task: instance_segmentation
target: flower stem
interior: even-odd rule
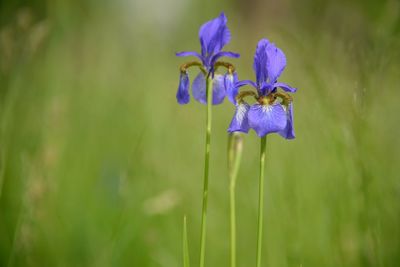
[[[208,74],[206,80],[207,109],[206,122],[206,133],[205,156],[204,175],[203,194],[202,215],[201,228],[201,232],[200,255],[200,262],[199,266],[204,267],[205,253],[206,229],[207,210],[208,192],[209,165],[210,155],[211,128],[212,116],[212,95],[213,97],[212,91],[213,81],[211,75],[212,74]]]
[[[261,259],[262,243],[262,239],[263,217],[263,213],[264,191],[264,172],[265,168],[266,146],[266,136],[265,136],[261,138],[260,157],[260,166],[259,187],[259,202],[258,223],[258,229],[257,250],[257,262],[256,266],[259,267],[261,266]]]
[[[187,227],[187,223],[186,214],[184,217],[183,234],[183,266],[186,267],[190,267],[190,263],[189,250],[188,244]]]
[[[241,159],[242,145],[242,137],[239,133],[235,132],[229,135],[228,152],[228,167],[230,182],[230,226],[231,248],[231,267],[236,267],[236,224],[235,201],[235,191],[236,181]]]
[[[235,267],[236,265],[236,222],[235,203],[235,183],[231,183],[230,188],[230,213],[231,237],[231,267]]]

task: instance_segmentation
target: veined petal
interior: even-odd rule
[[[230,40],[230,31],[226,25],[227,19],[224,13],[221,13],[218,17],[209,21],[202,25],[199,31],[199,37],[202,49],[202,56],[205,57],[218,53]]]
[[[201,72],[200,72],[195,79],[192,84],[192,93],[194,98],[198,101],[203,104],[207,104],[206,89],[206,79],[203,73]],[[225,80],[223,75],[217,74],[216,74],[213,79],[213,105],[216,105],[222,103],[224,99],[226,94],[225,87]]]
[[[216,74],[213,79],[213,105],[215,105],[219,104],[223,102],[226,95],[225,83],[225,79],[224,75]]]
[[[228,97],[229,101],[236,105],[236,95],[238,94],[238,90],[239,88],[235,86],[236,83],[238,79],[237,73],[235,72],[232,74],[228,74],[230,73],[225,74],[225,83],[226,93]]]
[[[202,61],[203,61],[203,57],[198,53],[193,51],[184,51],[182,52],[178,52],[177,51],[176,56],[180,57],[193,56],[194,56],[198,58]]]
[[[276,47],[275,44],[271,43],[266,39],[259,40],[254,58],[254,63],[253,67],[256,74],[257,84],[260,86],[264,86],[265,83],[273,84],[281,74],[284,69],[286,65],[286,58],[282,50]]]
[[[187,73],[185,72],[181,72],[180,76],[180,80],[177,93],[176,92],[176,96],[178,103],[182,105],[185,104],[189,103],[190,99],[189,90],[189,78]]]
[[[248,121],[248,114],[250,107],[247,103],[243,102],[237,105],[236,106],[236,110],[233,118],[228,129],[228,132],[241,132],[248,133],[249,129],[250,129]]]
[[[220,51],[211,58],[210,65],[214,65],[217,60],[222,57],[223,57],[239,58],[240,54],[228,51]]]
[[[268,77],[267,64],[268,57],[267,54],[267,48],[270,43],[267,39],[261,39],[258,43],[254,57],[254,61],[253,68],[255,72],[256,76],[256,81],[258,85],[260,85],[265,82],[266,82]]]
[[[286,111],[287,120],[287,124],[284,130],[278,132],[283,137],[287,139],[294,139],[295,137],[295,133],[293,127],[293,110],[292,103],[290,103]]]
[[[285,55],[282,50],[276,47],[275,44],[271,43],[267,46],[266,54],[267,52],[267,69],[269,81],[269,83],[272,83],[276,82],[277,78],[279,77],[286,66],[286,59]]]
[[[265,105],[255,104],[249,109],[248,116],[249,126],[254,129],[259,137],[263,137],[267,134],[281,131],[285,129],[287,122],[287,116],[285,111],[281,104]]]
[[[278,87],[283,89],[284,91],[294,93],[297,91],[297,88],[294,88],[284,83],[278,82],[274,84],[274,88]]]

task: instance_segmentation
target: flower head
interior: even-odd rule
[[[292,98],[287,92],[295,93],[297,89],[285,84],[277,81],[282,72],[286,66],[286,58],[283,52],[273,44],[266,39],[262,39],[258,43],[254,58],[254,62],[253,66],[256,76],[256,82],[248,80],[239,81],[235,83],[235,98],[237,99],[236,110],[234,117],[228,130],[230,132],[239,131],[244,132],[248,132],[249,128],[253,128],[260,137],[270,133],[278,133],[286,139],[291,139],[295,137],[293,126],[293,111]],[[255,88],[257,92],[247,91],[238,93],[238,88],[245,85],[249,85]],[[257,102],[250,107],[244,100],[245,96],[254,96]],[[284,92],[277,91],[280,87]],[[238,113],[245,114],[241,116],[237,116]],[[235,125],[238,127],[231,127]]]
[[[177,94],[178,103],[185,104],[189,102],[189,81],[187,75],[187,68],[193,66],[197,66],[201,69],[193,82],[192,89],[193,97],[201,103],[206,104],[206,78],[209,74],[213,79],[213,104],[218,104],[222,103],[227,93],[227,90],[232,90],[232,84],[226,83],[226,79],[233,80],[235,73],[233,65],[225,62],[217,61],[222,57],[231,57],[236,58],[240,56],[239,54],[232,52],[222,51],[222,48],[230,41],[231,35],[227,25],[227,19],[224,13],[222,13],[217,17],[207,22],[200,27],[199,34],[201,49],[201,53],[190,51],[176,53],[176,55],[181,57],[192,56],[199,58],[200,62],[195,61],[184,64],[181,67],[181,78]],[[227,75],[214,75],[218,67],[226,67],[227,71]],[[227,85],[231,87],[226,87]]]

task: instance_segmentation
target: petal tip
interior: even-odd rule
[[[220,18],[225,22],[227,22],[227,18],[224,12],[225,11],[222,11],[219,16],[219,18]]]
[[[182,99],[177,97],[177,100],[178,104],[183,105],[185,105],[189,103],[190,101],[190,100],[188,97],[186,101],[186,99]]]

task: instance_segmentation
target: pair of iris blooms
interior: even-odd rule
[[[256,77],[256,81],[246,80],[239,80],[235,68],[229,63],[219,60],[223,57],[239,58],[240,54],[221,50],[230,41],[231,35],[227,25],[227,19],[223,12],[218,17],[207,22],[201,26],[199,33],[201,48],[201,54],[196,52],[178,52],[176,56],[196,56],[200,61],[193,61],[182,65],[180,71],[180,80],[176,96],[179,104],[186,104],[190,102],[188,68],[194,66],[199,67],[200,71],[192,83],[192,95],[199,103],[207,104],[206,89],[206,77],[212,77],[212,105],[221,104],[226,96],[236,107],[235,113],[228,128],[228,132],[242,132],[247,133],[253,128],[260,138],[270,133],[277,133],[287,139],[293,139],[295,135],[293,127],[293,112],[292,97],[287,93],[294,93],[298,89],[277,81],[286,66],[286,58],[284,52],[266,39],[259,40],[255,53],[253,67]],[[238,91],[247,84],[256,89],[256,91]],[[227,73],[223,75],[216,73],[219,67],[227,68]],[[251,104],[245,101],[244,97],[252,97],[256,100]]]

